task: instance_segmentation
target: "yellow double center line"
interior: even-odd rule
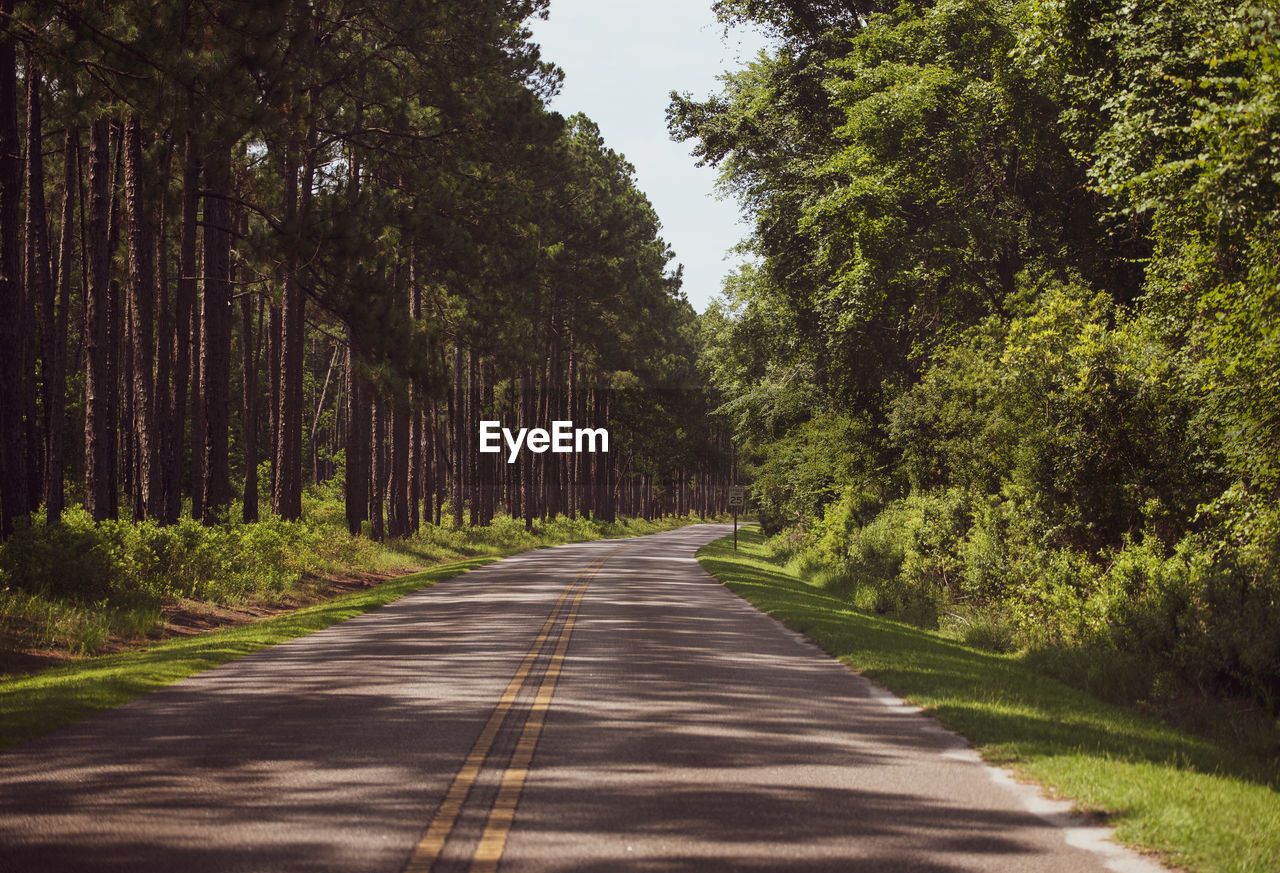
[[[495,871],[504,850],[519,799],[563,663],[580,604],[593,577],[609,558],[628,546],[623,546],[603,556],[580,573],[561,594],[462,765],[405,868],[405,873],[428,873],[443,850],[508,714],[522,691],[532,670],[552,635],[552,631],[561,615],[567,613],[556,640],[554,649],[511,759],[503,775],[499,790],[470,866],[472,873],[489,873]]]

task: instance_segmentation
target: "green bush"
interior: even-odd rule
[[[30,525],[19,529],[0,547],[0,576],[6,586],[51,598],[74,598],[86,601],[97,601],[109,596],[122,574],[117,562],[121,549],[119,543],[113,542],[112,532],[99,529],[81,507],[64,511],[62,525],[46,526],[42,515],[34,516]]]
[[[1141,529],[1153,505],[1161,507],[1164,526],[1159,532],[1171,544],[1187,531],[1196,506],[1222,488],[1214,442],[1151,323],[1129,317],[1106,298],[1075,285],[1023,276],[1024,312],[1011,320],[990,319],[938,354],[917,385],[899,395],[890,412],[890,439],[901,452],[901,465],[916,490],[955,488],[974,494],[999,494],[1011,485],[1033,502],[1043,524],[1038,535],[1045,543],[1092,552],[1120,546],[1125,534]]]

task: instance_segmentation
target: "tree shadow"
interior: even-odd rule
[[[1130,762],[1143,762],[1210,775],[1224,774],[1275,790],[1280,788],[1280,774],[1274,762],[1260,762],[1127,709],[1100,700],[1021,664],[1015,656],[979,651],[920,628],[854,610],[849,603],[794,578],[769,559],[753,553],[750,562],[735,560],[730,546],[714,542],[699,553],[704,568],[789,627],[807,635],[832,656],[863,666],[867,675],[904,696],[925,704],[929,712],[979,745],[993,747],[1003,757],[1074,755],[1081,753]],[[761,546],[765,539],[756,531],[746,535],[752,546]]]

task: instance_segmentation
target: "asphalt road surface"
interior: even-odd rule
[[[177,871],[342,871],[803,871],[1101,871],[1131,863],[1074,847],[1079,833],[1029,811],[1023,799],[929,719],[901,705],[745,603],[703,572],[692,556],[699,546],[728,532],[727,525],[700,525],[633,540],[592,542],[527,553],[484,567],[337,626],[207,672],[0,756],[0,871]]]

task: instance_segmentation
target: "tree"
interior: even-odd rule
[[[15,522],[28,514],[26,458],[23,453],[24,393],[28,374],[24,372],[22,359],[23,289],[21,279],[21,236],[19,213],[22,167],[17,115],[18,110],[16,45],[13,33],[8,27],[0,38],[0,442],[0,536],[10,534]],[[14,0],[5,0],[0,6],[0,13],[8,23],[14,9]]]

